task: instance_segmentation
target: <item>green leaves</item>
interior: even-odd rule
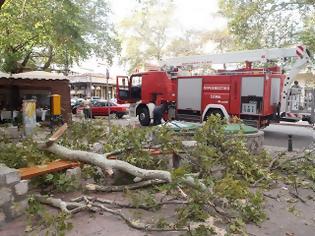
[[[10,140],[4,141],[0,141],[0,148],[1,152],[0,159],[0,163],[3,163],[12,168],[19,168],[41,164],[57,159],[56,155],[46,153],[39,150],[34,142],[29,139],[27,139],[17,144],[10,142]]]
[[[298,3],[296,1],[272,0],[247,1],[245,0],[232,0],[226,1],[220,0],[219,3],[222,15],[228,18],[228,27],[234,41],[234,47],[238,49],[255,49],[269,47],[284,47],[293,44],[301,43],[301,41],[308,46],[314,48],[314,37],[310,35],[314,32],[314,26],[311,26],[307,23],[310,18],[314,18],[315,9],[314,8],[314,1],[302,1]]]
[[[146,0],[138,3],[133,14],[123,19],[119,26],[120,37],[125,49],[123,52],[123,63],[126,64],[130,72],[137,68],[143,67],[147,62],[154,61],[156,62],[162,59],[166,49],[166,45],[168,37],[168,30],[170,26],[172,13],[173,13],[172,1],[158,1]]]
[[[114,55],[120,51],[120,45],[113,27],[109,20],[110,9],[109,9],[106,1],[98,0],[89,1],[85,0],[67,0],[63,1],[55,0],[51,1],[47,0],[32,0],[28,1],[20,0],[15,1],[10,1],[0,12],[0,70],[15,73],[23,71],[25,67],[35,69],[40,68],[46,70],[54,63],[66,69],[75,62],[86,58],[92,54],[107,60],[110,64]]]

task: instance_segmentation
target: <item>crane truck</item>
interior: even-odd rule
[[[302,119],[313,122],[314,110],[314,90],[307,90],[302,97],[307,99],[302,101],[299,92],[292,93],[292,84],[296,75],[311,62],[311,55],[309,50],[303,46],[298,46],[294,48],[277,48],[253,50],[206,55],[190,56],[169,59],[161,62],[161,69],[132,74],[130,77],[124,76],[117,76],[116,93],[118,103],[130,103],[130,111],[132,115],[138,116],[139,121],[142,126],[149,126],[159,113],[163,113],[164,120],[179,120],[197,122],[204,122],[211,114],[217,114],[224,118],[228,119],[232,116],[240,117],[246,124],[259,128],[267,127],[270,123],[278,122],[282,120],[295,121]],[[228,69],[216,70],[213,74],[199,75],[185,74],[185,68],[195,68],[201,65],[228,64],[232,63],[244,63],[245,67],[238,69]],[[275,60],[285,62],[294,61],[287,73],[279,66],[256,68],[252,64],[261,64]]]

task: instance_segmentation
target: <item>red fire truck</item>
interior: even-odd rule
[[[310,62],[310,53],[303,45],[295,48],[282,48],[264,49],[220,54],[216,55],[192,56],[170,59],[163,62],[160,70],[150,71],[134,74],[129,77],[123,76],[117,76],[117,97],[118,103],[131,103],[130,110],[131,114],[138,116],[142,126],[149,126],[159,112],[163,112],[164,120],[179,120],[204,122],[210,114],[218,114],[227,119],[231,116],[237,116],[248,124],[260,128],[281,120],[293,120],[287,114],[298,114],[306,120],[310,117],[309,105],[313,103],[314,99],[308,100],[308,107],[304,106],[302,115],[301,110],[291,111],[292,104],[290,92],[291,85],[296,74]],[[244,68],[231,70],[217,70],[213,74],[203,75],[190,75],[183,73],[185,68],[191,69],[204,64],[227,64],[230,63],[245,63]],[[259,68],[254,68],[253,63],[262,63],[280,59],[285,62],[290,60],[294,62],[290,70],[286,75],[283,69],[278,66]],[[300,119],[295,115],[294,120]],[[313,114],[315,109],[311,109]]]

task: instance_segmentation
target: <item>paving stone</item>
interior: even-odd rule
[[[10,168],[4,165],[0,165],[0,185],[11,184],[20,181],[20,177],[19,172],[15,169]]]
[[[6,217],[5,213],[1,210],[0,211],[0,227],[4,222],[5,224]]]
[[[22,180],[14,186],[15,189],[15,193],[20,196],[23,195],[25,195],[28,191],[28,180]]]
[[[11,189],[6,187],[2,187],[1,189],[0,187],[0,206],[2,206],[6,203],[12,200],[13,200],[13,198],[12,194]]]
[[[10,215],[13,217],[11,218],[15,218],[25,213],[25,211],[28,206],[28,200],[26,199],[24,200],[23,200],[19,202],[15,202],[11,205],[10,210]]]

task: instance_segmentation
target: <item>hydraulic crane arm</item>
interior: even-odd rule
[[[177,67],[190,65],[207,64],[215,64],[238,63],[243,63],[247,61],[250,62],[261,62],[269,60],[274,60],[282,58],[296,57],[300,56],[297,53],[300,47],[304,48],[303,46],[299,46],[296,48],[280,48],[262,49],[242,51],[235,52],[231,52],[219,54],[215,54],[201,55],[180,57],[168,59],[161,62],[161,66],[170,66]]]
[[[204,64],[220,64],[233,63],[256,62],[266,62],[269,60],[277,60],[281,59],[294,58],[295,62],[289,71],[284,83],[283,88],[281,95],[281,104],[280,111],[285,112],[289,89],[295,77],[301,70],[305,68],[308,63],[311,63],[311,56],[309,50],[302,46],[298,46],[294,48],[279,48],[263,49],[251,50],[235,52],[231,52],[219,54],[213,54],[181,57],[168,59],[162,62],[161,63],[161,67],[177,67],[192,66],[196,66]]]

